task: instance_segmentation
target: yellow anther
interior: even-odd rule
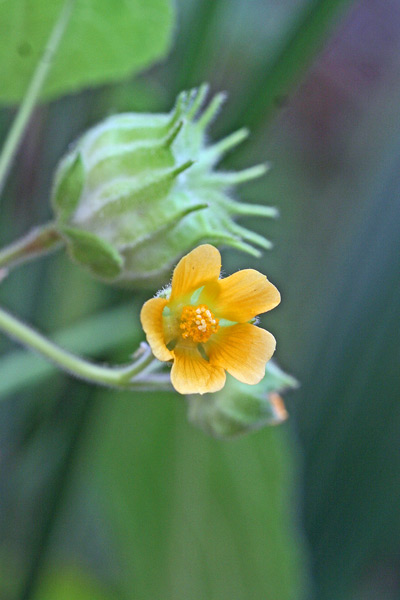
[[[190,339],[197,343],[206,342],[210,337],[214,333],[219,329],[219,321],[213,314],[206,305],[202,304],[196,307],[189,305],[183,307],[180,322],[181,335],[185,339]]]

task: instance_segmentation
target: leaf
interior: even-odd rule
[[[295,449],[291,447],[285,427],[270,428],[232,443],[217,441],[192,428],[186,421],[185,408],[174,395],[117,393],[99,390],[99,409],[86,448],[86,466],[81,481],[98,481],[98,493],[106,507],[116,545],[115,555],[123,565],[119,582],[125,598],[153,598],[194,600],[215,598],[291,600],[304,598],[306,550],[302,545],[293,514],[295,458]]]
[[[100,583],[88,572],[84,570],[81,566],[61,565],[53,566],[40,581],[39,589],[34,598],[38,600],[69,600],[73,598],[81,600],[109,600],[116,598],[115,594],[103,589]]]
[[[76,0],[74,10],[59,48],[48,78],[44,86],[41,98],[47,100],[90,86],[94,86],[124,79],[147,67],[167,53],[170,44],[173,21],[173,11],[170,0],[91,0]],[[55,22],[63,5],[63,0],[4,0],[0,4],[0,77],[2,84],[0,91],[0,103],[12,103],[20,101],[25,92],[31,77],[40,59]]]
[[[80,153],[74,155],[69,155],[67,161],[65,161],[56,177],[56,181],[52,196],[53,205],[58,213],[60,220],[65,221],[71,216],[77,206],[84,186],[84,170],[83,161]]]
[[[67,239],[69,252],[74,260],[90,269],[96,275],[103,278],[111,278],[117,276],[121,269],[123,262],[121,255],[109,244],[94,234],[81,230],[68,227],[60,227],[61,232]]]

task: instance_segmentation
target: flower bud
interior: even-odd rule
[[[266,166],[260,165],[237,172],[214,171],[214,167],[226,152],[245,139],[248,131],[241,129],[213,145],[207,145],[206,129],[223,102],[224,94],[216,95],[206,108],[201,110],[208,90],[205,85],[198,89],[181,93],[172,112],[168,114],[143,114],[129,113],[112,116],[85,133],[61,161],[56,173],[52,194],[52,201],[58,229],[66,241],[71,257],[101,279],[112,283],[131,284],[154,288],[164,283],[171,269],[183,254],[202,242],[231,246],[257,256],[261,254],[253,245],[269,249],[272,244],[261,236],[236,224],[234,218],[240,215],[276,216],[276,208],[234,202],[230,194],[236,185],[265,174]]]
[[[288,417],[283,400],[278,393],[285,389],[298,387],[294,378],[285,373],[271,360],[266,367],[266,375],[259,384],[250,386],[239,382],[228,375],[225,387],[217,393],[202,395],[193,395],[188,397],[188,415],[189,421],[213,437],[225,439],[233,438],[253,431],[267,425],[274,425],[282,423]]]

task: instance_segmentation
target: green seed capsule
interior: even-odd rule
[[[236,185],[263,175],[267,169],[263,164],[238,172],[215,171],[215,166],[226,152],[246,138],[247,131],[242,129],[213,145],[206,144],[206,128],[218,112],[224,98],[223,94],[216,95],[202,111],[208,87],[204,85],[198,89],[180,94],[171,114],[122,114],[110,117],[84,134],[61,162],[57,170],[52,195],[52,203],[56,214],[58,229],[66,240],[69,252],[73,259],[90,270],[92,274],[108,282],[154,288],[163,284],[179,258],[201,242],[230,246],[257,256],[261,253],[254,245],[265,249],[271,247],[271,243],[259,235],[236,224],[234,218],[240,215],[277,216],[274,208],[235,202],[229,194]]]
[[[283,401],[279,393],[288,389],[295,388],[299,385],[295,379],[281,370],[274,361],[269,361],[266,366],[266,373],[261,382],[255,385],[245,385],[229,375],[223,389],[216,393],[201,395],[193,395],[188,397],[188,418],[190,422],[211,436],[223,439],[231,439],[252,432],[265,426],[281,424],[288,416]]]

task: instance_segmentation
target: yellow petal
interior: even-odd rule
[[[220,280],[216,284],[212,284],[204,289],[204,294],[208,296],[211,304],[218,317],[237,322],[246,322],[253,318],[257,315],[269,311],[279,304],[280,300],[280,294],[276,287],[266,278],[266,276],[253,269],[247,269],[239,271],[228,277]]]
[[[177,391],[182,394],[201,394],[219,391],[225,385],[226,376],[223,368],[212,365],[201,356],[196,347],[190,348],[180,348],[178,345],[174,350],[175,359],[171,371],[171,380],[172,384]]]
[[[205,347],[211,365],[217,366],[227,370],[230,374],[240,381],[247,384],[258,384],[265,375],[265,366],[274,353],[276,345],[275,337],[267,331],[248,323],[242,323],[228,327],[222,327],[207,343]]]
[[[173,274],[172,283],[171,301],[194,291],[209,282],[218,279],[221,267],[221,257],[219,251],[214,247],[208,244],[204,244],[196,248],[181,259],[175,269]]]
[[[162,311],[169,300],[162,298],[154,298],[149,300],[143,305],[140,316],[142,326],[146,334],[147,340],[155,357],[161,361],[168,361],[173,359],[173,354],[167,347],[165,343],[165,338],[163,328],[163,322]]]

